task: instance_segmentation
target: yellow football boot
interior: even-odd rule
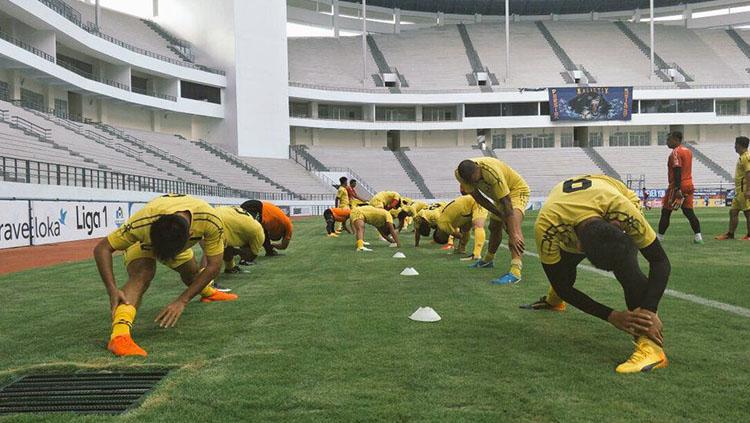
[[[623,374],[644,372],[648,372],[655,369],[668,367],[668,360],[662,348],[647,337],[641,336],[635,342],[636,348],[630,358],[616,367],[616,372]]]

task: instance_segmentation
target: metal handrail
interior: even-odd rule
[[[50,140],[51,130],[47,128],[44,128],[18,116],[14,116],[16,115],[10,117],[11,125],[34,134],[45,140]]]
[[[150,91],[143,89],[135,87],[132,87],[131,91],[135,93],[163,99],[171,101],[177,101],[176,97],[171,95],[158,93],[153,91]]]
[[[214,185],[209,185],[116,172],[105,170],[37,161],[6,156],[0,156],[0,181],[54,185],[126,190],[152,192],[173,192],[194,195],[201,195],[238,198],[251,198],[266,200],[296,200],[293,196],[285,194],[242,190]]]
[[[217,69],[206,66],[178,60],[138,47],[134,46],[109,35],[102,33],[96,25],[90,22],[83,23],[79,12],[60,0],[39,0],[40,2],[90,34],[97,36],[109,42],[139,54],[143,55],[184,67],[191,68],[219,75],[227,75],[224,70]]]
[[[56,62],[55,58],[51,55],[31,45],[8,34],[4,32],[0,31],[0,38],[19,47],[47,60],[53,63]]]
[[[126,133],[122,130],[103,123],[95,125],[101,129],[124,140],[134,144],[146,150],[175,162],[184,167],[188,168],[191,166],[190,163],[162,149],[145,142],[131,135]]]

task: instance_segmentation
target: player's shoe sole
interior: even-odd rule
[[[371,252],[374,250],[367,248],[366,248],[362,247],[364,248],[359,248],[355,251],[360,252]]]
[[[704,245],[704,241],[702,240],[695,240],[694,238],[693,243],[693,244],[700,245]]]
[[[523,309],[532,310],[543,310],[556,311],[560,312],[565,311],[566,307],[566,303],[563,302],[554,306],[546,301],[546,296],[543,296],[537,301],[533,303],[519,306],[519,308]]]
[[[726,234],[722,234],[717,236],[713,239],[722,241],[725,240],[732,240],[735,238]]]
[[[205,303],[218,302],[234,301],[238,299],[238,295],[229,293],[222,292],[217,290],[215,293],[210,296],[201,298],[201,302]]]
[[[118,356],[147,356],[147,352],[137,345],[129,335],[121,335],[113,338],[109,341],[107,349],[115,355]]]

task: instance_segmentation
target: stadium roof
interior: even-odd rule
[[[576,14],[594,12],[606,12],[641,9],[649,9],[649,0],[510,0],[510,13],[521,15]],[[368,6],[376,6],[406,10],[426,12],[438,12],[468,15],[478,14],[487,15],[505,15],[505,0],[367,0]],[[656,8],[661,7],[676,6],[681,4],[698,3],[703,3],[707,0],[653,0]],[[361,0],[352,0],[356,3],[361,3]]]

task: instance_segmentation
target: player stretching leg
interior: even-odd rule
[[[109,295],[112,314],[112,331],[108,348],[114,354],[120,356],[138,355],[147,356],[146,352],[133,341],[130,331],[143,295],[146,291],[155,275],[157,260],[178,272],[187,289],[158,314],[155,321],[162,327],[173,327],[181,315],[185,306],[193,297],[200,294],[203,302],[236,300],[237,295],[220,292],[211,286],[211,282],[220,272],[223,253],[223,224],[213,208],[204,201],[189,196],[167,195],[153,200],[132,216],[125,224],[98,243],[94,250],[94,257],[100,274]],[[124,261],[129,280],[119,289],[113,272],[113,255],[117,251],[124,251]],[[199,268],[191,247],[201,241],[207,261],[205,268]]]
[[[748,147],[750,140],[746,137],[742,136],[736,138],[735,145],[735,150],[739,156],[735,173],[735,196],[732,202],[730,213],[729,229],[727,233],[717,236],[716,239],[721,240],[733,239],[737,227],[739,222],[739,212],[742,211],[746,217],[747,232],[746,236],[740,239],[750,242],[750,154]]]
[[[669,261],[654,232],[640,211],[640,203],[636,194],[619,181],[602,174],[571,179],[554,186],[540,212],[535,225],[537,250],[546,275],[551,285],[548,295],[535,303],[522,307],[536,310],[545,309],[561,310],[564,301],[589,314],[609,322],[615,327],[635,337],[635,350],[631,357],[616,368],[617,373],[635,373],[666,367],[669,363],[663,349],[662,324],[657,314],[657,308],[666,288],[671,268]],[[617,311],[596,301],[574,287],[577,266],[585,257],[599,269],[613,271],[624,292],[627,311]],[[638,261],[637,248],[647,260],[650,267],[648,277],[641,272]]]
[[[682,144],[683,136],[681,132],[675,131],[669,134],[667,140],[668,147],[673,150],[668,159],[668,176],[669,186],[663,202],[657,237],[662,242],[669,225],[672,211],[681,208],[683,213],[688,220],[695,235],[693,243],[698,244],[703,244],[700,223],[693,209],[693,196],[694,190],[692,178],[692,152]]]
[[[502,230],[506,230],[509,236],[508,246],[510,250],[512,259],[509,272],[491,282],[498,285],[513,284],[521,281],[522,269],[522,257],[524,250],[524,239],[521,229],[521,225],[529,198],[530,191],[528,186],[521,176],[506,164],[494,158],[482,157],[461,162],[455,172],[455,177],[461,185],[461,190],[475,198],[476,202],[490,212],[490,238],[488,248],[488,252],[483,259],[476,262],[472,267],[477,268],[492,267],[494,257],[502,239]]]
[[[381,236],[389,242],[394,247],[400,247],[398,235],[393,224],[393,219],[390,213],[386,210],[370,206],[361,206],[352,210],[350,214],[350,218],[356,238],[356,248],[358,252],[373,251],[365,246],[364,238],[365,224],[366,223],[376,227]]]

